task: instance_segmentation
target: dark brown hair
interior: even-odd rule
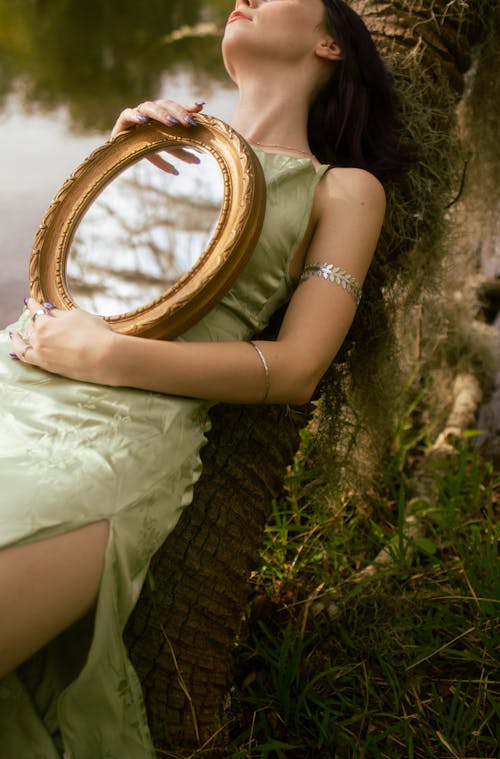
[[[343,58],[337,62],[331,78],[320,92],[310,109],[308,127],[308,136],[311,149],[321,162],[335,165],[362,168],[370,171],[381,179],[388,173],[400,168],[408,161],[408,150],[400,145],[396,112],[396,98],[390,76],[362,19],[342,0],[322,0],[325,7],[324,22],[327,30],[340,48]]]

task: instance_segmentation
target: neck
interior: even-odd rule
[[[291,88],[289,75],[288,82],[283,82],[275,75],[263,85],[261,78],[239,82],[240,97],[238,105],[231,121],[232,126],[250,143],[258,143],[263,147],[279,147],[285,150],[292,149],[301,152],[310,152],[307,137],[307,125],[309,102],[299,87]]]

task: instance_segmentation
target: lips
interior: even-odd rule
[[[250,21],[251,19],[240,11],[233,11],[235,12],[231,13],[228,19],[227,23],[229,24],[233,22],[241,19],[242,20]]]

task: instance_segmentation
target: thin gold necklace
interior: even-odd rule
[[[283,145],[275,144],[265,144],[254,140],[250,143],[265,148],[278,148],[282,149],[297,152],[309,156],[314,156],[310,151],[306,151],[292,147]]]

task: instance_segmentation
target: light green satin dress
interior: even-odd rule
[[[152,554],[158,549],[191,499],[193,487],[201,471],[199,452],[205,440],[210,402],[130,389],[100,386],[70,381],[9,359],[10,343],[7,331],[0,333],[0,547],[16,545],[63,533],[103,518],[109,520],[110,534],[95,617],[78,622],[14,673],[0,681],[0,755],[1,759],[150,759],[156,756],[152,745],[140,687],[122,641],[122,631],[140,593]],[[289,299],[292,289],[287,267],[308,226],[315,189],[327,166],[317,171],[309,160],[256,151],[266,175],[267,201],[263,230],[253,256],[231,290],[205,318],[179,339],[202,341],[247,340],[264,327],[274,311]],[[14,328],[22,327],[26,312]]]

